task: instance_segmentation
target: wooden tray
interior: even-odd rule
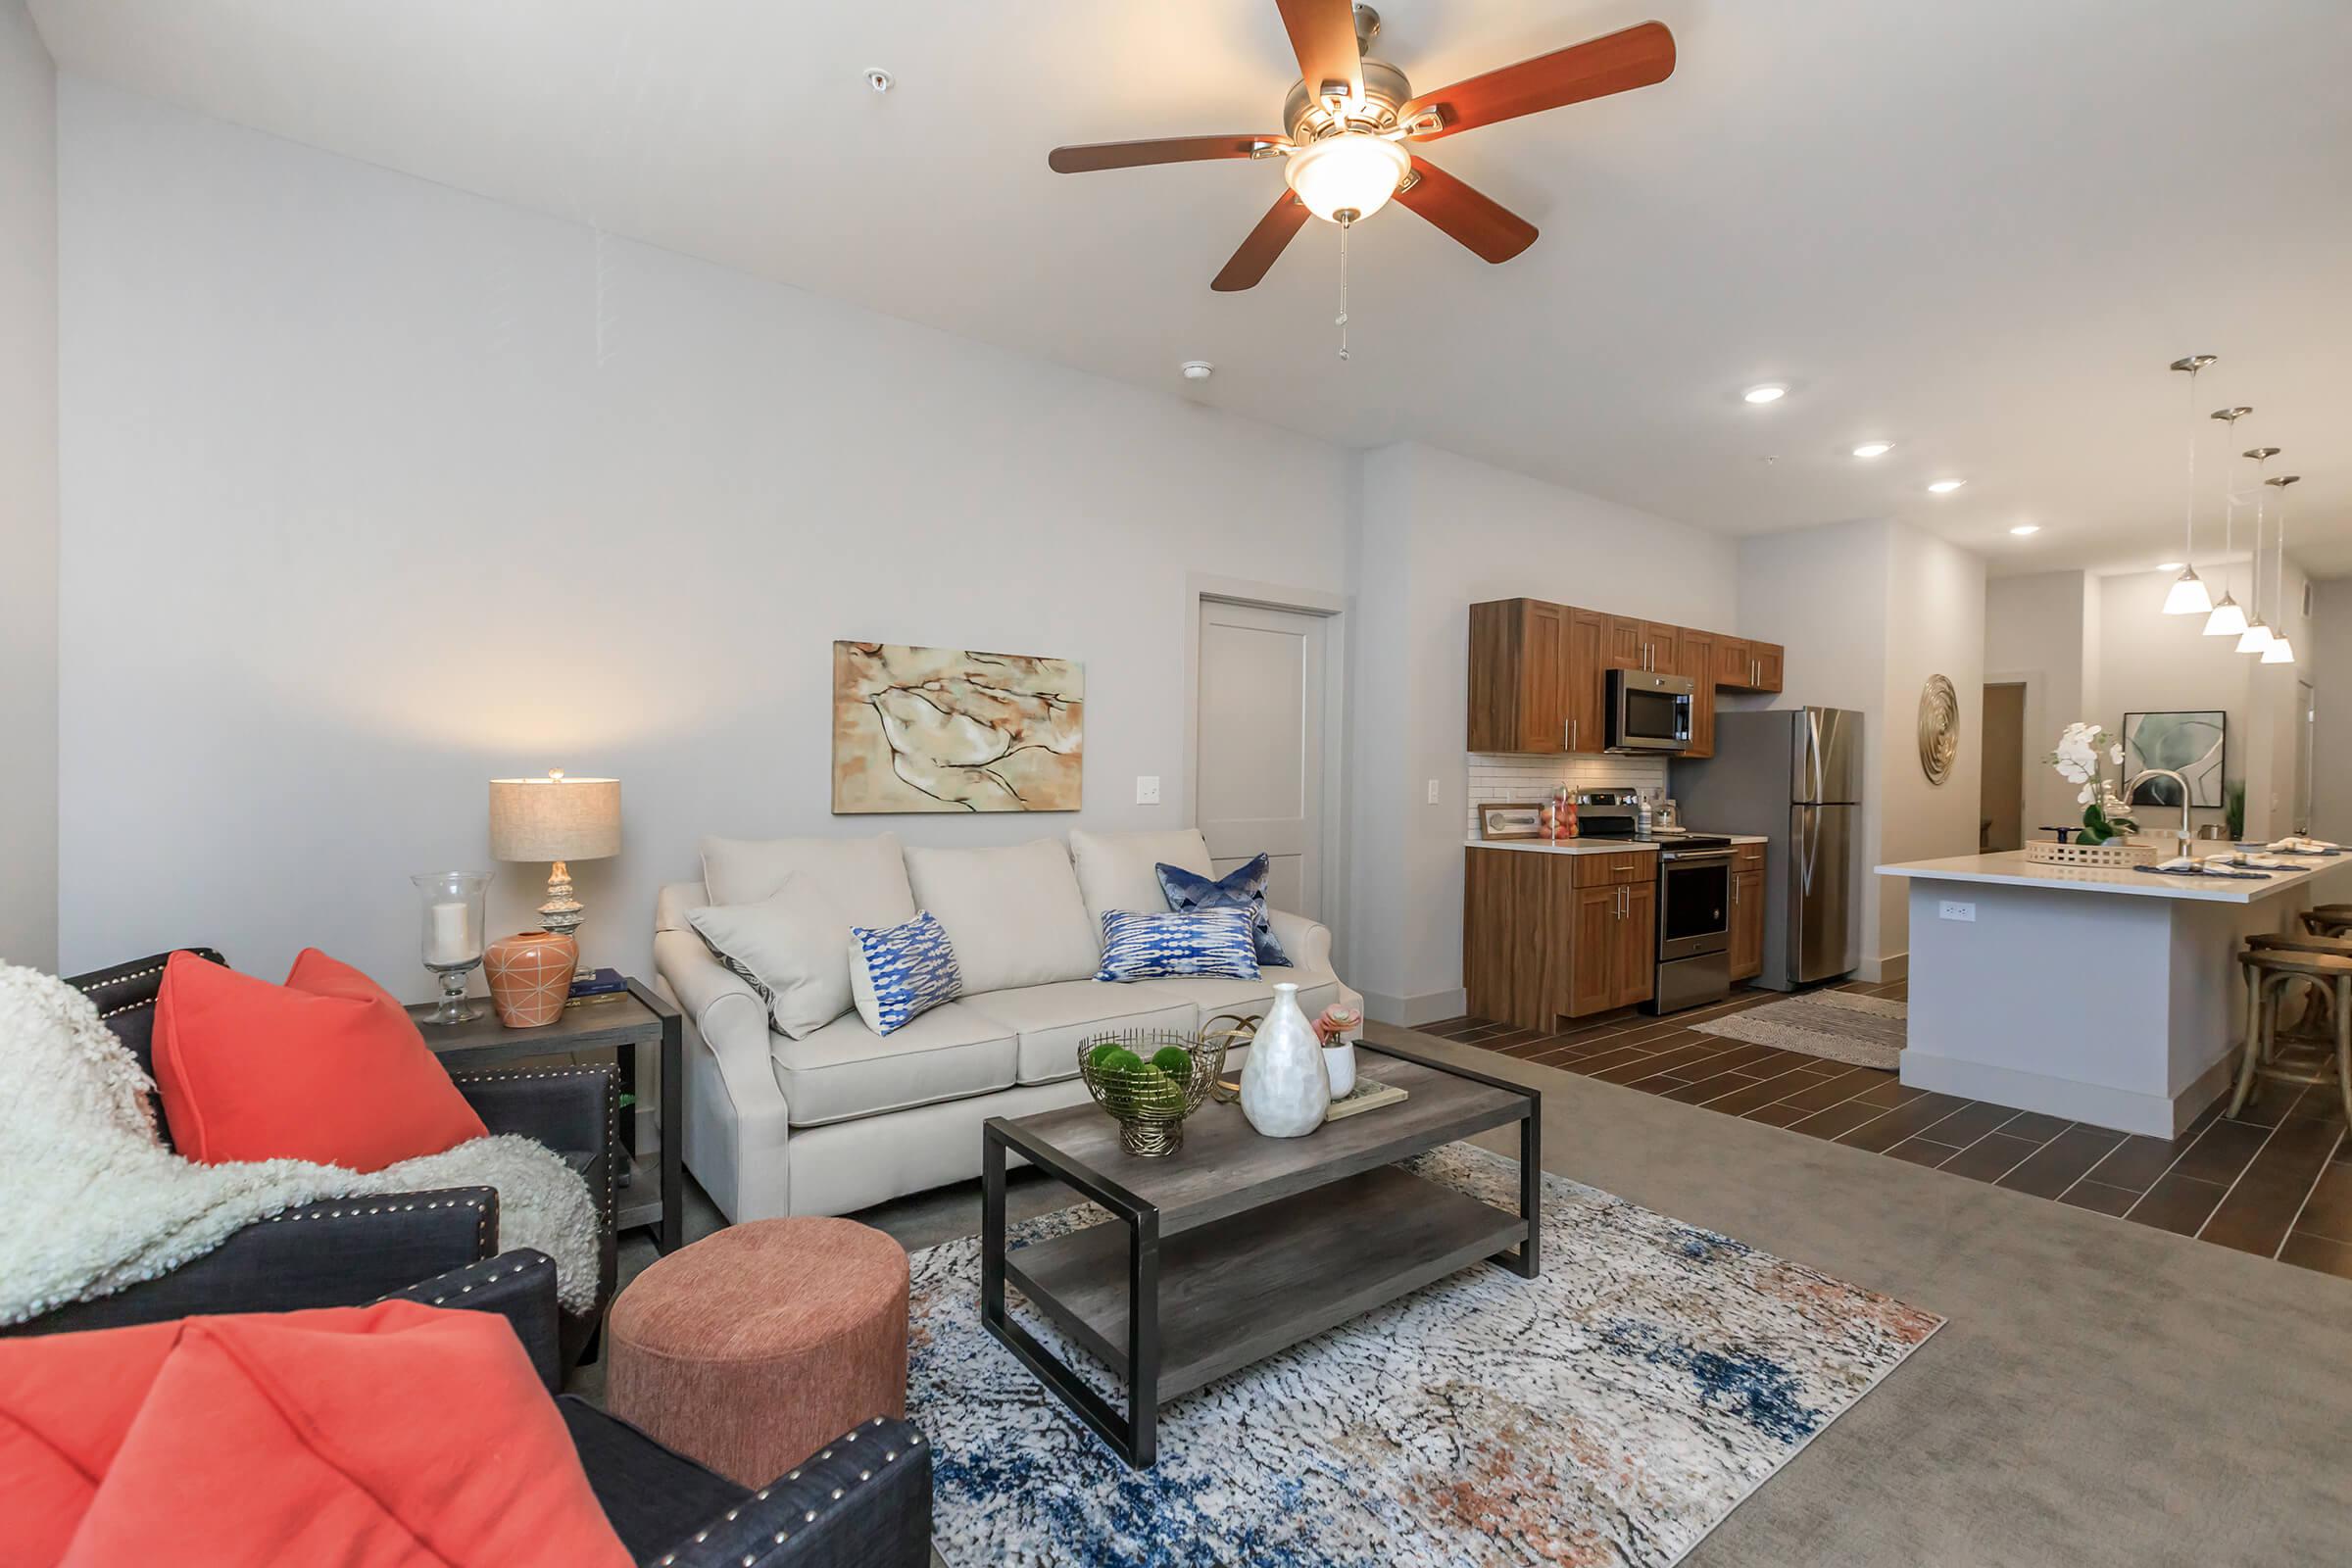
[[[2035,840],[2025,845],[2028,858],[2036,862],[2081,868],[2121,869],[2156,864],[2164,857],[2158,849],[2130,843],[2089,846]]]

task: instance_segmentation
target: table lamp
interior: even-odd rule
[[[558,769],[541,778],[498,779],[490,780],[490,834],[493,857],[504,861],[552,861],[548,902],[539,906],[543,930],[574,938],[584,918],[584,906],[574,899],[567,861],[611,857],[618,852],[620,784],[611,778],[570,778]]]

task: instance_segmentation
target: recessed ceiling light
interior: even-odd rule
[[[1181,373],[1185,379],[1193,381],[1204,381],[1213,375],[1215,367],[1209,362],[1195,360],[1184,362],[1180,367]]]
[[[1788,391],[1787,385],[1768,383],[1749,387],[1741,394],[1746,403],[1760,405],[1773,403],[1785,397]]]
[[[1930,493],[1939,495],[1948,494],[1956,491],[1968,481],[1955,478],[1946,478],[1931,482],[1926,488]]]
[[[863,78],[872,91],[878,94],[888,93],[895,86],[895,79],[891,73],[879,68],[870,68],[863,73]]]
[[[1852,449],[1852,456],[1858,459],[1873,459],[1883,456],[1892,449],[1893,443],[1885,441],[1872,441],[1858,445]]]
[[[2182,568],[2186,563],[2179,562],[2159,563],[2154,569],[2162,571],[2177,571]]]
[[[2013,535],[2026,536],[2039,532],[2039,525],[2027,523],[2012,526],[2008,531]]]

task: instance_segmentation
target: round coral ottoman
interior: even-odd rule
[[[724,1229],[653,1263],[618,1296],[608,1316],[607,1402],[610,1412],[748,1488],[762,1488],[843,1434],[881,1415],[904,1416],[906,1378],[908,1261],[900,1244],[878,1230],[845,1219],[808,1217],[754,1221]]]

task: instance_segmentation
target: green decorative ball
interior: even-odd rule
[[[1125,1048],[1115,1041],[1103,1041],[1095,1045],[1088,1053],[1089,1064],[1100,1068],[1107,1056],[1123,1052]]]
[[[1183,1048],[1170,1045],[1155,1052],[1151,1059],[1152,1065],[1180,1084],[1190,1084],[1193,1067],[1193,1057]]]
[[[1143,1059],[1133,1052],[1121,1046],[1113,1045],[1110,1049],[1096,1055],[1093,1062],[1099,1071],[1125,1072],[1140,1072],[1144,1066]]]

